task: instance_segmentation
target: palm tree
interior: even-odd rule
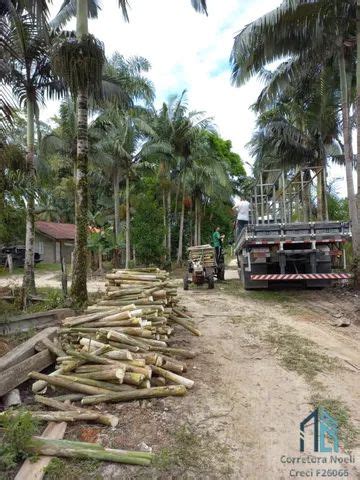
[[[187,169],[190,167],[191,163],[190,157],[192,144],[199,133],[206,130],[210,131],[212,129],[211,120],[202,112],[193,111],[189,113],[186,98],[186,93],[184,90],[181,95],[171,97],[167,103],[164,103],[159,112],[154,112],[151,123],[153,129],[156,134],[156,138],[161,139],[162,142],[168,144],[168,153],[159,154],[159,175],[163,192],[164,222],[165,232],[164,246],[167,247],[169,261],[171,258],[171,253],[172,247],[171,236],[171,229],[172,225],[171,218],[171,211],[172,173],[175,172],[179,190],[181,193],[183,202],[185,195],[185,177]],[[178,253],[178,261],[180,261],[182,256],[182,252],[184,220],[184,203],[182,203],[180,222]]]
[[[52,74],[47,49],[46,37],[42,28],[28,11],[22,8],[12,9],[8,19],[10,37],[7,44],[16,55],[7,57],[7,71],[3,79],[4,83],[11,86],[13,94],[20,104],[26,106],[27,116],[27,150],[26,161],[28,177],[29,192],[27,196],[26,241],[26,248],[23,283],[23,302],[25,307],[27,294],[35,292],[34,263],[34,247],[35,199],[34,195],[36,180],[35,151],[35,120],[40,104],[46,95],[51,96],[57,95],[58,97],[63,93],[64,89],[57,77]]]
[[[60,25],[76,14],[77,26],[76,32],[77,46],[67,44],[63,50],[60,69],[63,73],[68,72],[69,77],[68,82],[73,94],[77,96],[78,126],[77,173],[77,183],[76,190],[77,194],[76,211],[76,236],[74,258],[74,265],[71,292],[73,299],[80,304],[87,301],[86,268],[87,188],[88,151],[87,130],[89,86],[96,91],[99,86],[103,61],[102,48],[88,32],[88,21],[89,13],[96,17],[98,9],[98,4],[96,0],[65,0],[55,21],[54,25]],[[78,72],[72,72],[71,65],[67,62],[71,56],[84,56],[84,50],[87,57],[87,64],[85,69],[78,64]],[[206,6],[206,0],[190,0],[196,11],[207,13]],[[129,20],[127,8],[129,4],[128,0],[118,0],[125,21]]]
[[[360,225],[353,180],[353,160],[350,117],[351,95],[351,82],[355,68],[355,63],[352,54],[353,40],[360,27],[356,22],[356,9],[359,3],[354,0],[345,1],[339,0],[284,0],[278,8],[248,25],[236,36],[231,56],[231,61],[233,65],[233,83],[239,86],[252,76],[260,72],[265,65],[285,56],[291,56],[299,59],[303,67],[316,62],[323,65],[330,61],[338,72],[341,95],[345,162],[350,215],[353,227],[353,250],[355,258],[360,258]],[[355,283],[360,287],[360,262],[356,261]],[[360,78],[360,68],[357,72]]]
[[[317,184],[318,188],[318,220],[328,220],[327,203],[326,174],[328,152],[333,158],[335,152],[340,155],[340,148],[338,140],[340,135],[340,124],[338,116],[340,97],[332,69],[319,67],[306,69],[300,69],[297,62],[287,61],[279,66],[274,72],[263,72],[262,76],[266,79],[267,83],[253,109],[259,114],[258,125],[259,130],[254,134],[251,144],[254,153],[257,157],[258,166],[262,164],[264,169],[270,166],[274,168],[282,168],[286,165],[290,168],[306,166],[322,167],[322,171],[318,176]],[[265,168],[264,161],[268,164]]]

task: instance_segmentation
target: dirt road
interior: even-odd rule
[[[259,480],[264,478],[277,480],[291,478],[293,466],[281,462],[281,457],[299,457],[299,424],[320,400],[331,412],[343,415],[342,434],[348,438],[355,453],[356,463],[348,468],[349,478],[360,478],[360,449],[354,445],[353,436],[355,428],[360,426],[359,406],[360,402],[360,323],[353,322],[351,326],[340,329],[332,324],[343,317],[354,316],[354,303],[339,297],[339,292],[307,292],[298,290],[283,292],[246,292],[240,289],[236,270],[227,271],[227,283],[217,284],[214,291],[193,289],[186,294],[182,293],[183,300],[198,319],[204,335],[199,340],[199,347],[202,351],[197,390],[192,399],[192,411],[190,423],[197,423],[199,430],[214,432],[219,440],[230,448],[228,462],[232,470],[227,478]],[[312,465],[297,465],[294,470],[316,473]]]

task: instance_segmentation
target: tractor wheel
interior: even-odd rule
[[[225,280],[225,266],[224,264],[220,264],[218,267],[218,269],[217,276],[218,280],[223,281]]]
[[[189,289],[189,285],[188,274],[187,272],[184,276],[183,281],[183,288],[184,290],[188,290]]]
[[[207,279],[208,283],[208,287],[209,289],[213,289],[214,287],[214,277],[211,273],[211,275],[209,275]]]

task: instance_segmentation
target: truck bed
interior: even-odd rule
[[[300,223],[249,225],[244,228],[236,242],[235,247],[235,253],[248,246],[253,245],[285,243],[310,243],[347,242],[351,237],[351,228],[349,222],[310,222],[308,223]]]

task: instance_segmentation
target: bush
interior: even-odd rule
[[[19,414],[14,417],[13,415],[6,415],[6,413],[2,419],[3,431],[3,437],[0,449],[0,470],[7,470],[13,468],[20,461],[27,457],[26,446],[32,435],[36,434],[38,429],[39,424],[33,418],[29,412],[19,411]]]
[[[165,232],[163,222],[163,209],[159,207],[157,203],[150,194],[143,194],[139,202],[134,215],[132,230],[133,242],[136,251],[137,261],[139,263],[147,265],[153,264],[158,265],[163,262],[165,251],[163,245],[163,240]]]

